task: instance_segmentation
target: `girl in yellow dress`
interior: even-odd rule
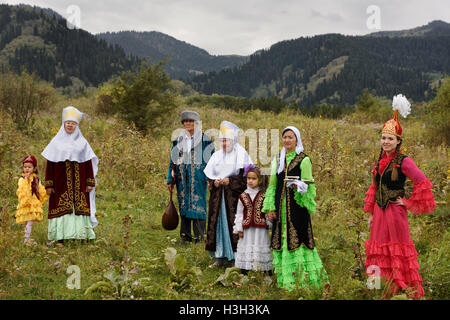
[[[23,172],[18,182],[18,188],[16,193],[18,197],[18,203],[16,215],[16,224],[20,224],[25,225],[25,237],[24,242],[27,244],[35,243],[30,238],[33,223],[36,222],[42,221],[43,217],[43,212],[42,207],[49,198],[43,185],[41,184],[37,175],[37,159],[33,156],[28,156],[22,161],[23,165]]]

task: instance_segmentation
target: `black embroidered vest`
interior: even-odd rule
[[[381,175],[378,168],[376,178],[377,187],[376,198],[376,202],[381,209],[385,210],[390,201],[395,201],[397,197],[404,197],[405,193],[404,186],[406,180],[406,176],[402,172],[400,167],[396,168],[398,172],[398,177],[397,181],[392,181],[391,177],[394,164],[393,165],[392,160],[385,169]],[[406,156],[401,154],[400,166]]]
[[[310,215],[307,209],[298,205],[294,198],[295,194],[293,189],[291,187],[287,188],[284,180],[287,172],[287,176],[296,176],[301,177],[301,173],[300,164],[307,155],[302,152],[293,159],[287,167],[285,162],[285,168],[282,173],[277,174],[277,182],[275,198],[275,203],[277,218],[277,220],[273,222],[271,244],[273,250],[282,250],[282,200],[285,195],[286,197],[286,211],[287,245],[289,252],[298,249],[302,243],[309,249],[313,250],[315,246],[313,235]]]

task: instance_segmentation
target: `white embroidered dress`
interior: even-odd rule
[[[272,270],[272,261],[273,257],[270,245],[269,229],[251,227],[247,229],[243,230],[243,215],[244,207],[240,199],[239,200],[233,229],[233,233],[243,232],[244,236],[238,240],[235,262],[235,266],[241,269],[259,271],[267,271]],[[248,194],[253,202],[260,189],[258,188],[253,189],[249,187],[243,192]],[[266,223],[270,229],[272,225],[266,218]]]

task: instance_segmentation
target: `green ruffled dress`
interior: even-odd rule
[[[328,282],[328,277],[316,248],[310,250],[303,244],[297,249],[289,252],[287,246],[286,221],[286,199],[284,195],[282,202],[282,251],[273,251],[273,261],[274,271],[277,276],[277,285],[291,291],[298,285],[300,287],[320,287]],[[269,185],[267,189],[262,212],[276,211],[275,204],[275,195],[277,183],[277,160],[274,158],[271,169],[271,175]],[[307,193],[301,194],[294,190],[294,198],[298,205],[307,209],[310,214],[316,211],[315,207],[316,203],[314,199],[316,195],[316,188],[314,184],[309,184]],[[302,180],[306,180],[313,181],[312,172],[312,165],[309,157],[305,157],[300,164]],[[297,154],[295,151],[286,155],[286,160],[288,166]]]

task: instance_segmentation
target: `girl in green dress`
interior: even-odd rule
[[[268,213],[268,219],[273,223],[271,243],[274,258],[273,263],[278,285],[290,291],[297,287],[320,287],[329,281],[316,248],[313,235],[310,214],[315,212],[315,202],[316,190],[312,173],[311,159],[304,153],[299,130],[291,126],[283,129],[282,138],[284,147],[281,151],[278,159],[274,158],[272,162],[271,175],[262,211]]]

